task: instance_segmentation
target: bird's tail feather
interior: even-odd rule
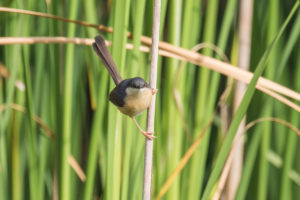
[[[105,40],[99,35],[95,37],[95,41],[92,45],[94,49],[94,50],[98,56],[102,61],[105,66],[109,72],[115,83],[117,86],[122,80],[122,79],[117,68],[109,51],[105,44]]]

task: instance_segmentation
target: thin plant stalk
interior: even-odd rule
[[[152,48],[151,52],[150,75],[150,85],[152,88],[156,88],[157,73],[158,51],[159,34],[160,18],[161,0],[155,0],[154,5],[153,23],[152,28]],[[152,178],[153,156],[153,140],[146,139],[145,150],[144,166],[143,193],[143,200],[150,200],[151,198],[151,186]],[[155,99],[156,95],[154,95],[150,104],[147,115],[147,131],[150,132],[154,132],[155,107]]]
[[[252,26],[252,22],[253,0],[242,0],[240,6],[239,39],[239,53],[238,66],[245,70],[249,71],[250,61],[251,46]],[[235,159],[232,160],[231,166],[230,173],[228,177],[228,187],[226,187],[226,195],[227,199],[234,199],[235,194],[237,190],[241,176],[242,171],[243,157],[244,144],[244,140],[239,140],[236,148],[233,153]],[[245,93],[247,88],[246,84],[238,81],[236,84],[234,98],[234,109],[233,113],[235,113],[241,101],[243,96]],[[242,120],[235,137],[236,138],[240,137],[243,133],[244,127],[246,123],[246,115]]]

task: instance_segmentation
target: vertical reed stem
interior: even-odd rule
[[[252,26],[253,4],[253,0],[242,0],[240,6],[240,11],[239,34],[239,58],[238,65],[241,68],[249,71],[251,51]],[[226,199],[234,199],[236,193],[238,188],[242,172],[243,162],[244,140],[240,140],[237,145],[237,147],[233,153],[234,158],[231,165],[230,174],[228,177],[228,186],[226,192]],[[236,84],[234,98],[234,113],[236,112],[245,93],[247,88],[247,85],[243,83],[238,81]],[[240,124],[236,134],[235,139],[240,137],[243,133],[245,128],[246,120],[246,114]]]
[[[159,37],[160,15],[161,4],[161,0],[155,0],[154,5],[154,10],[152,30],[152,47],[151,51],[150,80],[150,84],[151,88],[156,88],[157,72],[158,49]],[[145,149],[144,168],[143,191],[143,200],[150,200],[151,196],[151,186],[152,176],[153,154],[153,140],[146,139]],[[155,105],[155,99],[156,95],[154,95],[148,110],[147,117],[147,131],[150,132],[154,132]]]

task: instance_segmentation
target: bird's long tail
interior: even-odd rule
[[[95,41],[92,45],[94,49],[94,50],[98,56],[102,61],[106,68],[109,72],[115,83],[117,86],[122,80],[122,79],[117,68],[109,51],[105,44],[105,40],[99,35],[95,37]]]

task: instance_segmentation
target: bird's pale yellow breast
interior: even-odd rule
[[[126,91],[127,95],[125,101],[125,105],[122,107],[118,107],[121,112],[132,117],[140,114],[146,109],[149,107],[152,97],[152,89],[150,88],[143,88],[139,89],[135,88],[127,88]]]

